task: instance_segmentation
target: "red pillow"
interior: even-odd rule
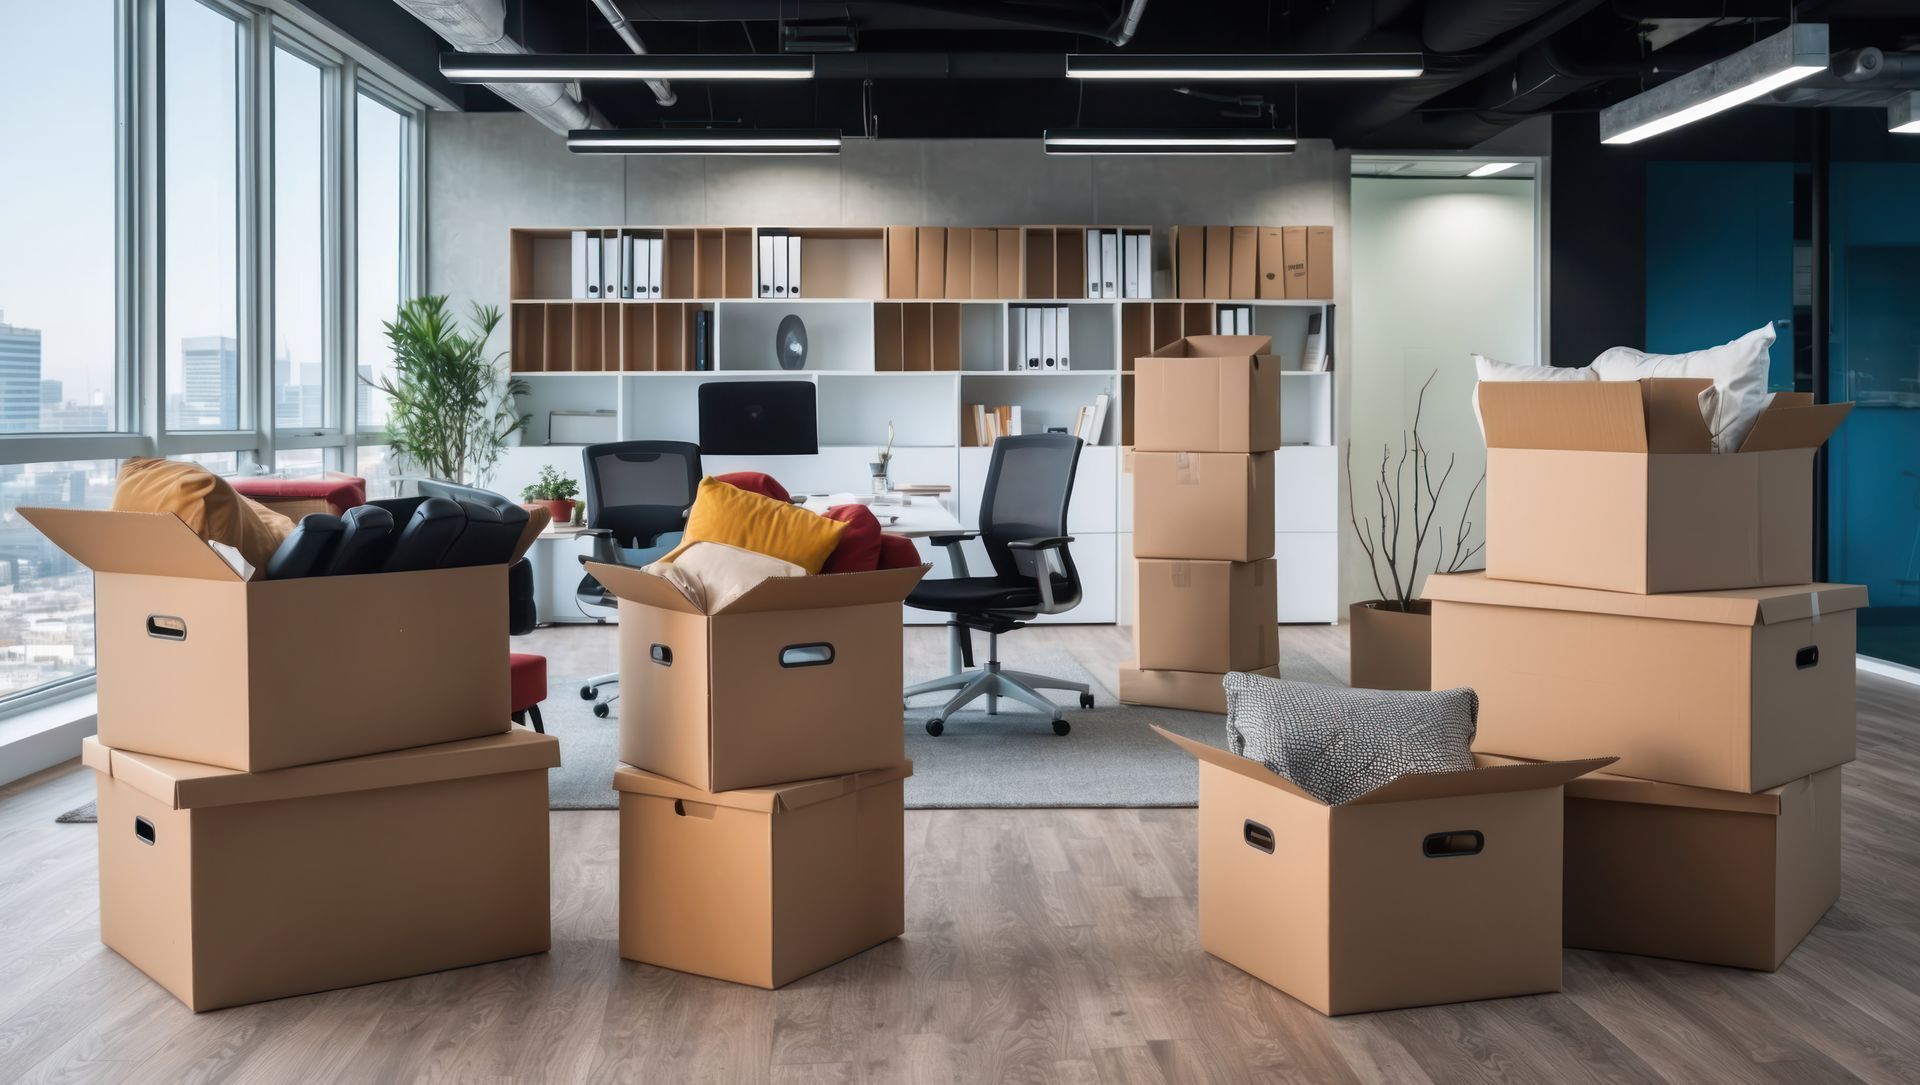
[[[848,525],[838,544],[821,569],[822,574],[872,571],[879,567],[883,536],[879,522],[867,507],[858,504],[832,506],[823,514],[829,519],[843,522]]]
[[[734,472],[713,477],[716,481],[727,484],[739,489],[783,502],[791,502],[791,495],[780,483],[769,475],[759,472]]]
[[[883,532],[879,538],[880,548],[877,569],[892,569],[914,567],[923,564],[923,560],[912,539],[907,537]]]

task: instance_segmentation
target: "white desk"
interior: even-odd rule
[[[879,521],[884,532],[911,538],[925,538],[933,535],[963,533],[967,530],[936,496],[913,497],[910,504],[872,504],[868,506]],[[802,506],[817,513],[824,513],[830,506],[861,503],[857,495],[841,493],[811,498]]]
[[[583,529],[567,526],[548,529],[537,536],[529,555],[534,565],[535,599],[538,621],[542,624],[592,623],[598,616],[585,613],[577,600],[577,588],[585,572],[578,559],[580,555],[592,555],[594,538]]]

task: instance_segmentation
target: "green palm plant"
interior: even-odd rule
[[[527,424],[527,417],[517,414],[515,398],[527,392],[526,381],[513,377],[502,383],[500,362],[505,353],[488,357],[486,343],[502,317],[498,307],[473,305],[470,330],[465,330],[449,312],[446,296],[430,295],[408,300],[384,326],[393,351],[394,373],[375,380],[361,378],[390,397],[387,436],[395,451],[434,478],[465,484],[471,471],[476,481],[485,479],[502,456],[509,437]]]

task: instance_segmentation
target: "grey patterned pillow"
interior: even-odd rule
[[[1352,801],[1404,774],[1457,771],[1475,768],[1470,746],[1476,730],[1478,699],[1473,689],[1461,688],[1443,691],[1384,691],[1322,686],[1237,672],[1226,675],[1228,749],[1260,763],[1330,806]]]

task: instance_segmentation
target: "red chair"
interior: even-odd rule
[[[348,509],[366,503],[366,484],[363,478],[333,473],[320,478],[288,479],[265,476],[235,476],[228,479],[237,493],[250,498],[296,521],[309,514],[320,513],[339,515]]]
[[[545,656],[529,653],[510,653],[510,694],[511,718],[517,724],[529,725],[538,733],[545,734],[539,706],[547,696],[547,662]]]

